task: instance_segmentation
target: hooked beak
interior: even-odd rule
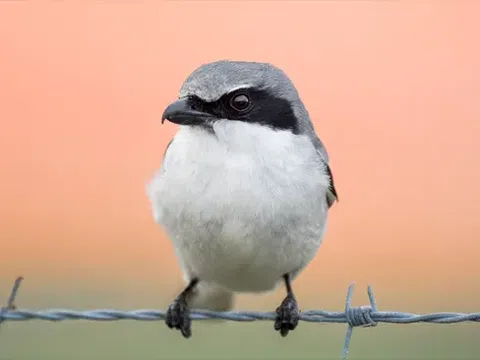
[[[200,111],[193,109],[187,98],[182,98],[170,104],[165,110],[163,114],[161,123],[163,124],[166,119],[171,122],[180,125],[200,125],[206,122],[215,118],[213,115]]]

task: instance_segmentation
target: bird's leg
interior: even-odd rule
[[[285,282],[287,293],[286,298],[282,302],[280,306],[276,310],[276,314],[277,314],[274,326],[275,330],[280,331],[280,333],[284,338],[290,330],[293,330],[297,327],[299,319],[299,311],[297,303],[291,287],[291,283],[289,274],[285,274],[283,277]]]
[[[166,315],[165,321],[168,327],[171,328],[179,329],[185,338],[189,338],[191,335],[191,326],[190,311],[187,302],[187,298],[194,290],[199,281],[198,278],[193,278],[183,291],[178,295],[168,308]]]

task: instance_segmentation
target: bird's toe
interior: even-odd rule
[[[287,296],[281,304],[276,310],[276,314],[277,314],[274,326],[275,331],[280,331],[280,334],[284,337],[288,334],[290,330],[294,330],[297,326],[299,321],[300,316],[297,303],[295,299],[291,296]]]
[[[191,335],[191,325],[190,312],[186,300],[182,298],[177,298],[168,308],[166,315],[165,320],[166,325],[170,328],[174,328],[180,330],[182,334],[185,338],[189,338]]]

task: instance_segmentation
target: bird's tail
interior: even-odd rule
[[[194,291],[189,299],[189,304],[192,309],[198,309],[218,311],[227,311],[232,309],[234,305],[234,293],[226,289],[215,284],[204,282],[199,282]]]

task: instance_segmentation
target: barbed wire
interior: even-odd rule
[[[378,311],[372,287],[368,285],[369,306],[352,307],[351,303],[355,284],[353,282],[348,289],[345,308],[345,312],[337,312],[321,310],[315,310],[301,311],[300,316],[301,321],[317,323],[347,323],[348,327],[341,356],[342,360],[347,358],[351,339],[354,327],[372,327],[381,322],[385,323],[408,324],[422,322],[426,323],[447,324],[466,322],[480,322],[480,312],[471,313],[442,312],[426,314],[418,314],[394,311]],[[38,310],[16,309],[14,301],[23,278],[19,277],[15,282],[8,300],[7,305],[0,310],[0,324],[5,321],[15,321],[42,320],[55,322],[69,320],[111,321],[126,320],[149,321],[165,320],[166,311],[161,311],[145,309],[128,311],[105,309],[78,311],[67,309],[56,309]],[[190,315],[193,320],[209,320],[218,319],[242,322],[261,321],[275,321],[276,312],[238,311],[219,312],[206,310],[192,310]]]

